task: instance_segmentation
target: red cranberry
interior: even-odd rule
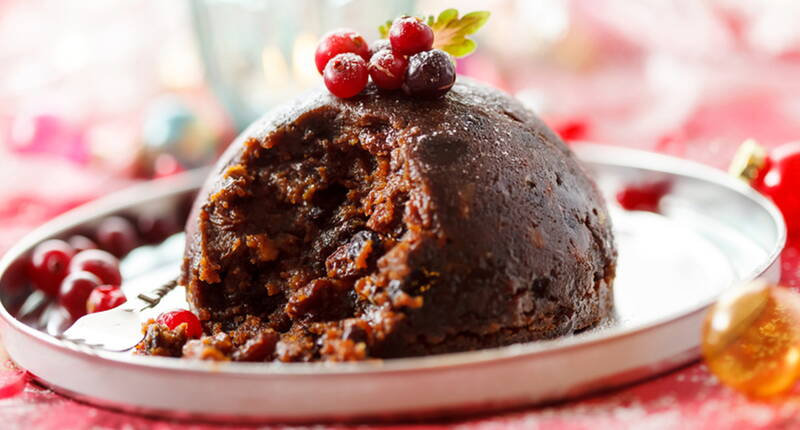
[[[70,273],[84,271],[92,273],[100,279],[102,284],[120,285],[122,279],[119,267],[119,260],[111,254],[105,251],[97,249],[91,249],[79,253],[73,257],[69,267]]]
[[[432,49],[434,38],[434,34],[431,28],[423,22],[420,18],[406,16],[396,19],[391,26],[389,33],[389,39],[393,49],[402,54],[411,55]]]
[[[112,309],[126,302],[126,297],[119,286],[109,285],[104,285],[96,287],[92,290],[86,302],[86,313],[92,313],[104,311]]]
[[[67,243],[61,240],[48,240],[38,245],[33,251],[30,262],[29,271],[29,277],[40,290],[51,296],[57,296],[61,282],[67,275],[70,262],[74,254],[74,249]]]
[[[625,210],[637,210],[654,212],[658,212],[660,202],[664,195],[668,193],[670,188],[669,182],[661,181],[627,186],[621,190],[616,195],[616,200]]]
[[[138,244],[137,232],[131,222],[124,218],[117,216],[112,216],[102,221],[97,230],[97,239],[101,248],[109,252],[118,257],[122,257],[135,248]]]
[[[171,331],[182,324],[187,324],[186,333],[190,338],[198,338],[202,336],[202,328],[199,320],[197,316],[188,310],[174,310],[172,311],[164,312],[157,317],[156,321],[160,324],[167,326]]]
[[[315,62],[319,73],[323,74],[326,66],[330,60],[340,54],[347,53],[353,53],[358,55],[365,60],[369,60],[370,54],[369,46],[363,37],[353,30],[347,29],[341,29],[326,34],[321,39],[315,53]]]
[[[195,202],[196,197],[196,193],[188,193],[180,198],[174,212],[176,221],[180,224],[185,222],[188,217]]]
[[[375,84],[380,88],[388,90],[398,89],[402,86],[408,64],[408,62],[405,57],[390,50],[382,50],[377,53],[370,59],[369,66],[369,74]]]
[[[87,313],[87,301],[92,291],[97,287],[102,285],[102,281],[92,273],[85,271],[71,272],[61,283],[59,302],[64,309],[69,313],[74,321]]]
[[[146,243],[159,243],[171,235],[179,231],[179,227],[173,216],[165,215],[141,214],[137,219],[137,227],[140,234]]]
[[[86,250],[98,248],[97,244],[93,241],[85,236],[81,235],[76,235],[69,238],[68,242],[74,249],[75,253],[79,253]]]
[[[32,270],[32,266],[29,259],[19,258],[12,261],[7,268],[3,277],[3,281],[2,288],[6,289],[6,293],[13,296],[17,296],[21,293],[28,293],[24,290],[32,281],[31,274]]]
[[[371,43],[369,47],[371,56],[370,58],[379,52],[383,50],[391,50],[392,48],[391,44],[388,39],[379,39]]]
[[[410,57],[403,87],[404,92],[408,95],[425,98],[434,98],[442,96],[448,92],[455,82],[456,78],[456,71],[455,66],[450,55],[443,51],[439,50],[432,50],[419,53]]]
[[[366,63],[362,58],[355,54],[351,53],[340,54],[331,59],[325,67],[323,75],[325,84],[329,91],[336,96],[342,98],[348,98],[354,96],[362,91],[366,86],[369,76]]]

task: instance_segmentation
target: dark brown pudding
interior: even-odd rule
[[[321,90],[257,121],[230,146],[198,197],[187,225],[187,242],[181,283],[187,287],[189,304],[205,326],[206,337],[186,343],[181,350],[183,356],[254,361],[353,360],[412,356],[478,349],[565,335],[594,325],[611,312],[616,255],[608,214],[598,191],[561,140],[534,115],[505,93],[464,79],[440,100],[412,99],[367,88],[361,95],[344,101]],[[151,327],[141,352],[154,353],[165,327]],[[167,355],[181,355],[173,344],[159,347]]]

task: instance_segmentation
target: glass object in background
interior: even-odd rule
[[[0,165],[5,172],[18,168],[23,171],[88,171],[122,177],[153,177],[154,158],[164,152],[188,168],[214,161],[216,141],[227,141],[229,137],[216,138],[229,130],[227,119],[207,90],[188,12],[188,2],[148,0],[83,0],[77,3],[58,0],[0,0]],[[152,134],[145,129],[161,99],[176,99],[200,127],[175,127],[171,143],[181,141],[185,145],[152,145]],[[22,189],[32,182],[30,175],[10,174],[1,181],[0,191]],[[163,114],[158,120],[168,122],[175,119]]]
[[[724,168],[743,139],[754,137],[770,148],[800,136],[800,81],[794,78],[800,73],[800,28],[794,24],[800,17],[800,3],[784,0],[755,5],[738,0],[720,0],[631,2],[624,0],[488,0],[347,1],[193,0],[195,22],[209,79],[241,127],[272,106],[296,96],[300,90],[322,82],[312,65],[313,49],[320,34],[340,26],[354,27],[370,40],[376,37],[375,27],[387,19],[404,13],[431,14],[452,6],[462,12],[489,10],[493,16],[477,37],[478,51],[458,62],[459,74],[485,81],[515,95],[570,140],[584,139],[654,150],[691,158]]]
[[[209,82],[231,114],[237,125],[242,128],[269,108],[295,97],[304,90],[322,83],[314,63],[314,53],[319,37],[330,30],[342,27],[354,28],[369,40],[377,38],[377,27],[387,19],[414,11],[414,0],[388,1],[358,0],[192,0],[192,13]]]

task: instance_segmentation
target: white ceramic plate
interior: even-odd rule
[[[360,363],[314,364],[212,363],[96,351],[62,341],[51,335],[64,328],[44,314],[19,320],[32,296],[17,263],[41,240],[88,228],[109,214],[174,211],[201,184],[205,172],[196,172],[135,187],[75,210],[43,226],[7,253],[0,262],[0,332],[10,357],[55,390],[97,404],[156,415],[217,420],[305,422],[311,421],[402,418],[482,411],[566,398],[626,383],[671,369],[697,358],[701,324],[705,309],[721,292],[735,284],[760,276],[773,280],[777,279],[777,260],[786,236],[780,214],[769,202],[743,184],[721,172],[697,164],[643,152],[596,145],[581,145],[575,149],[605,194],[611,197],[624,184],[665,179],[672,187],[661,203],[661,214],[623,211],[609,199],[620,255],[615,287],[616,319],[584,333],[559,339],[470,352]],[[126,295],[175,276],[183,247],[178,236],[160,246],[136,250],[123,262]]]

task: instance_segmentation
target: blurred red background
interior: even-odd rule
[[[236,14],[272,14],[277,2],[117,0],[0,0],[0,253],[28,231],[65,210],[136,181],[169,174],[209,162],[251,116],[321,81],[305,68],[308,50],[323,30],[346,24],[376,37],[375,27],[387,18],[387,9],[431,12],[454,6],[463,11],[490,9],[494,15],[478,37],[478,53],[459,61],[459,72],[491,83],[517,96],[569,140],[586,140],[658,151],[725,168],[742,140],[753,137],[770,148],[799,138],[800,127],[800,2],[789,0],[762,2],[725,0],[632,2],[621,0],[540,0],[398,1],[365,8],[366,1],[296,1],[285,7],[295,21],[280,15],[271,20],[233,21]],[[503,428],[528,422],[563,428],[610,428],[686,421],[696,426],[790,424],[799,407],[797,401],[769,406],[751,403],[720,386],[698,365],[613,395],[561,407],[489,419],[475,424]],[[97,414],[93,408],[77,405],[29,384],[25,395],[0,408],[18,418],[21,429],[26,408],[36,406],[50,429],[67,419],[87,420],[96,415],[96,425],[114,427],[127,423],[134,428],[147,428],[154,422],[109,413]],[[798,283],[797,249],[789,248],[784,256],[784,280],[791,285]],[[337,13],[320,13],[323,6]]]

